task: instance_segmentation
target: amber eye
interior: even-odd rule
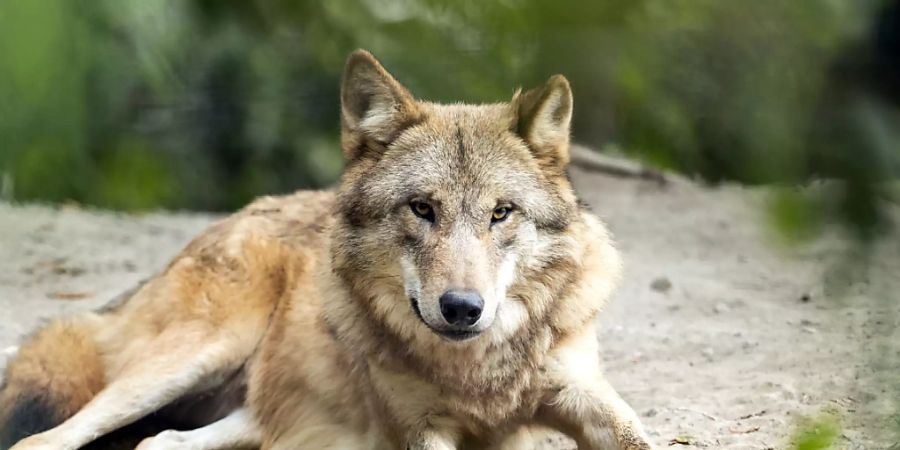
[[[414,201],[410,203],[411,209],[415,215],[430,222],[434,222],[434,212],[432,207],[428,204],[424,202],[418,201]]]
[[[501,222],[507,219],[512,210],[511,206],[501,206],[494,209],[492,215],[491,222],[494,223]]]

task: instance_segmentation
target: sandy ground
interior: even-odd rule
[[[900,439],[888,430],[900,430],[897,389],[900,380],[900,301],[900,239],[882,240],[863,261],[853,257],[850,246],[837,232],[801,247],[780,247],[763,219],[765,192],[732,187],[710,189],[677,180],[663,186],[651,181],[612,177],[576,171],[573,176],[584,200],[609,223],[624,254],[627,267],[624,282],[599,325],[608,377],[640,415],[658,446],[746,449],[790,449],[789,439],[799,418],[827,410],[841,418],[842,428],[838,449],[900,449]],[[0,367],[21,337],[47,319],[97,307],[159,270],[193,236],[202,230],[214,217],[189,214],[122,215],[80,209],[0,204]],[[546,448],[572,448],[567,442],[555,438]]]

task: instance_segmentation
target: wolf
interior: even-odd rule
[[[138,450],[231,448],[367,450],[523,449],[533,445],[535,429],[546,426],[572,436],[580,449],[644,450],[653,448],[636,415],[605,380],[600,367],[595,321],[620,276],[620,259],[607,228],[579,204],[566,173],[573,102],[570,85],[562,75],[553,76],[541,87],[515,94],[509,102],[478,105],[432,103],[415,99],[370,53],[359,49],[348,58],[341,85],[341,144],[347,168],[335,190],[262,198],[215,224],[189,244],[162,273],[107,310],[53,322],[29,338],[7,368],[0,397],[0,447],[18,450],[74,450],[138,421],[156,417],[178,425],[140,440]]]

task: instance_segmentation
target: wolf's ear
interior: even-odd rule
[[[382,148],[394,140],[401,131],[417,120],[421,114],[418,104],[409,92],[385,70],[383,66],[366,50],[356,50],[348,58],[343,75],[341,90],[342,128],[342,145],[348,159],[354,159],[362,153],[374,150],[366,147],[369,142]]]
[[[572,93],[569,83],[563,75],[554,75],[542,86],[525,92],[517,91],[511,103],[515,117],[512,130],[524,139],[541,165],[547,169],[563,171],[569,160],[569,136],[573,105]]]

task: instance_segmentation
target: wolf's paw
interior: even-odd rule
[[[144,439],[135,450],[156,450],[179,449],[186,449],[190,448],[190,444],[189,440],[183,433],[173,430],[166,430],[152,437]]]
[[[20,441],[10,448],[10,450],[74,450],[72,447],[61,445],[58,440],[52,438],[46,435],[45,433],[44,433],[28,437]]]
[[[642,440],[638,441],[630,442],[621,447],[625,450],[655,450],[655,447],[649,443],[649,440]]]

